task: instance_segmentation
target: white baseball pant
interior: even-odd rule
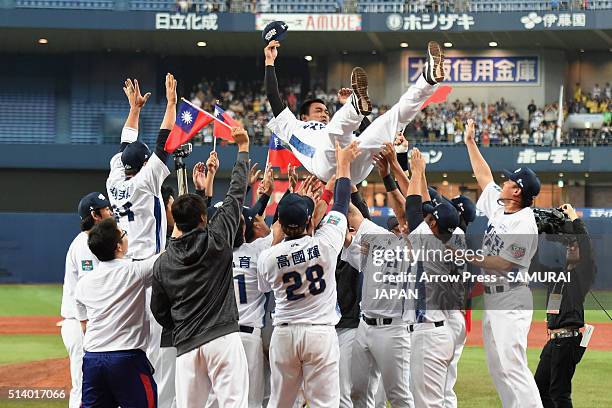
[[[201,408],[205,406],[210,392],[214,391],[219,406],[226,408],[248,408],[249,379],[246,355],[239,334],[235,332],[213,340],[177,357],[175,383],[177,408]]]
[[[351,385],[352,387],[351,374],[352,351],[357,329],[355,328],[337,328],[336,331],[338,336],[339,348],[340,352],[339,357],[339,371],[340,393],[340,408],[352,408],[353,404],[351,398]]]
[[[159,351],[159,362],[160,372],[154,372],[154,378],[156,382],[158,391],[158,408],[176,408],[175,387],[175,374],[177,350],[173,347],[161,347]]]
[[[454,388],[457,378],[458,363],[464,347],[466,339],[466,330],[465,317],[461,311],[451,311],[446,321],[450,330],[454,347],[454,351],[453,358],[448,368],[445,388],[444,407],[447,408],[457,408],[457,397]]]
[[[504,408],[542,408],[542,404],[539,393],[533,374],[529,369],[526,351],[528,335],[533,313],[533,302],[530,290],[527,286],[521,286],[504,292],[484,295],[483,332],[484,347],[486,352],[488,368]]]
[[[338,339],[334,326],[297,324],[295,325],[275,326],[270,345],[271,387],[271,394],[268,407],[275,408],[283,408],[293,406],[300,388],[303,383],[305,399],[311,407],[322,408],[337,408],[339,404],[339,352]]]
[[[405,323],[399,318],[394,318],[393,323],[389,325],[371,326],[360,320],[353,347],[352,376],[352,395],[354,407],[373,407],[377,390],[381,379],[387,399],[393,408],[415,407],[409,387],[410,381],[410,368],[411,340]]]
[[[410,386],[415,406],[421,408],[444,408],[445,387],[448,368],[453,357],[454,349],[451,331],[446,324],[439,327],[433,327],[433,323],[422,323],[413,325],[416,329],[411,334]]]
[[[82,391],[82,383],[83,347],[83,334],[80,321],[76,319],[66,319],[62,321],[61,332],[62,339],[68,353],[70,362],[71,386],[69,401],[69,408],[80,408]]]
[[[254,333],[238,332],[243,345],[247,361],[249,378],[248,408],[261,408],[263,403],[265,382],[264,379],[264,359],[261,332],[260,328],[254,328]],[[219,405],[213,391],[211,391],[205,408],[218,408]]]

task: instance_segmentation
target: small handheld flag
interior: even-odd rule
[[[164,149],[169,153],[173,153],[177,148],[188,141],[205,126],[213,121],[214,119],[211,115],[207,115],[204,111],[198,109],[194,106],[183,100],[179,107],[175,123],[166,142]]]
[[[287,166],[290,164],[296,167],[301,166],[300,162],[291,151],[285,148],[282,144],[280,139],[274,134],[272,134],[269,145],[267,165],[273,167],[279,167],[282,173],[287,173]]]
[[[231,134],[231,129],[234,127],[240,127],[240,124],[235,120],[219,106],[215,104],[214,111],[215,121],[213,131],[213,136],[232,142],[233,142],[233,138]]]
[[[420,109],[422,110],[426,108],[429,104],[436,103],[445,103],[452,90],[452,86],[444,85],[437,88],[434,92],[423,104]]]

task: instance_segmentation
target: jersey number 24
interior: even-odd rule
[[[326,284],[325,280],[323,278],[324,272],[322,267],[317,264],[307,268],[305,274],[308,281],[309,282],[308,289],[311,295],[317,295],[321,293],[325,290]],[[301,288],[303,284],[301,275],[297,272],[293,271],[284,274],[282,278],[284,283],[290,283],[286,290],[287,300],[292,301],[301,299],[305,297],[305,293],[294,293]]]

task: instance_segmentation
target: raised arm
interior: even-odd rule
[[[381,152],[381,153],[386,159],[389,164],[392,176],[395,176],[400,192],[404,197],[407,192],[410,182],[403,169],[400,163],[394,146],[390,143],[385,143]]]
[[[345,215],[347,215],[350,202],[351,186],[350,181],[350,165],[362,152],[358,147],[358,141],[354,141],[345,148],[341,150],[339,143],[336,141],[336,159],[337,163],[336,176],[336,187],[334,195],[335,199],[331,211],[337,211]]]
[[[479,187],[484,190],[485,187],[494,179],[490,168],[479,150],[474,138],[475,132],[475,127],[473,119],[468,119],[466,127],[466,131],[464,141],[467,147],[469,157],[474,174],[477,180]]]
[[[211,151],[208,159],[206,163],[207,174],[206,175],[205,184],[206,200],[209,207],[213,197],[214,180],[220,164],[219,161],[218,156],[216,151]]]
[[[263,216],[272,194],[274,190],[274,171],[272,167],[267,167],[264,172],[264,176],[258,188],[258,199],[251,209],[253,213],[257,213],[258,215]]]
[[[156,142],[155,153],[163,163],[167,164],[169,153],[165,151],[164,146],[176,119],[176,114],[177,92],[176,94],[177,82],[171,73],[166,73],[165,84],[167,103],[166,110],[160,128]]]
[[[274,64],[275,60],[278,55],[278,47],[280,47],[280,42],[276,41],[272,41],[264,48],[265,62],[265,73],[264,80],[267,97],[272,109],[273,114],[276,118],[286,107],[282,101],[278,87],[278,82],[276,77]]]
[[[418,227],[423,220],[422,205],[422,185],[424,181],[423,174],[425,170],[425,162],[420,152],[417,148],[413,148],[410,163],[412,174],[412,179],[408,189],[408,193],[406,199],[406,217],[410,231],[412,231]]]

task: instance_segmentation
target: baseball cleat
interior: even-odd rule
[[[426,66],[424,72],[424,76],[427,82],[433,85],[443,81],[445,76],[443,64],[444,64],[444,55],[440,46],[437,42],[431,40],[428,44],[427,55],[427,59]]]
[[[360,67],[356,67],[352,70],[351,77],[351,84],[353,92],[351,99],[351,102],[358,113],[366,116],[370,114],[372,110],[372,104],[369,97],[367,88],[368,86],[367,75],[364,69]]]

